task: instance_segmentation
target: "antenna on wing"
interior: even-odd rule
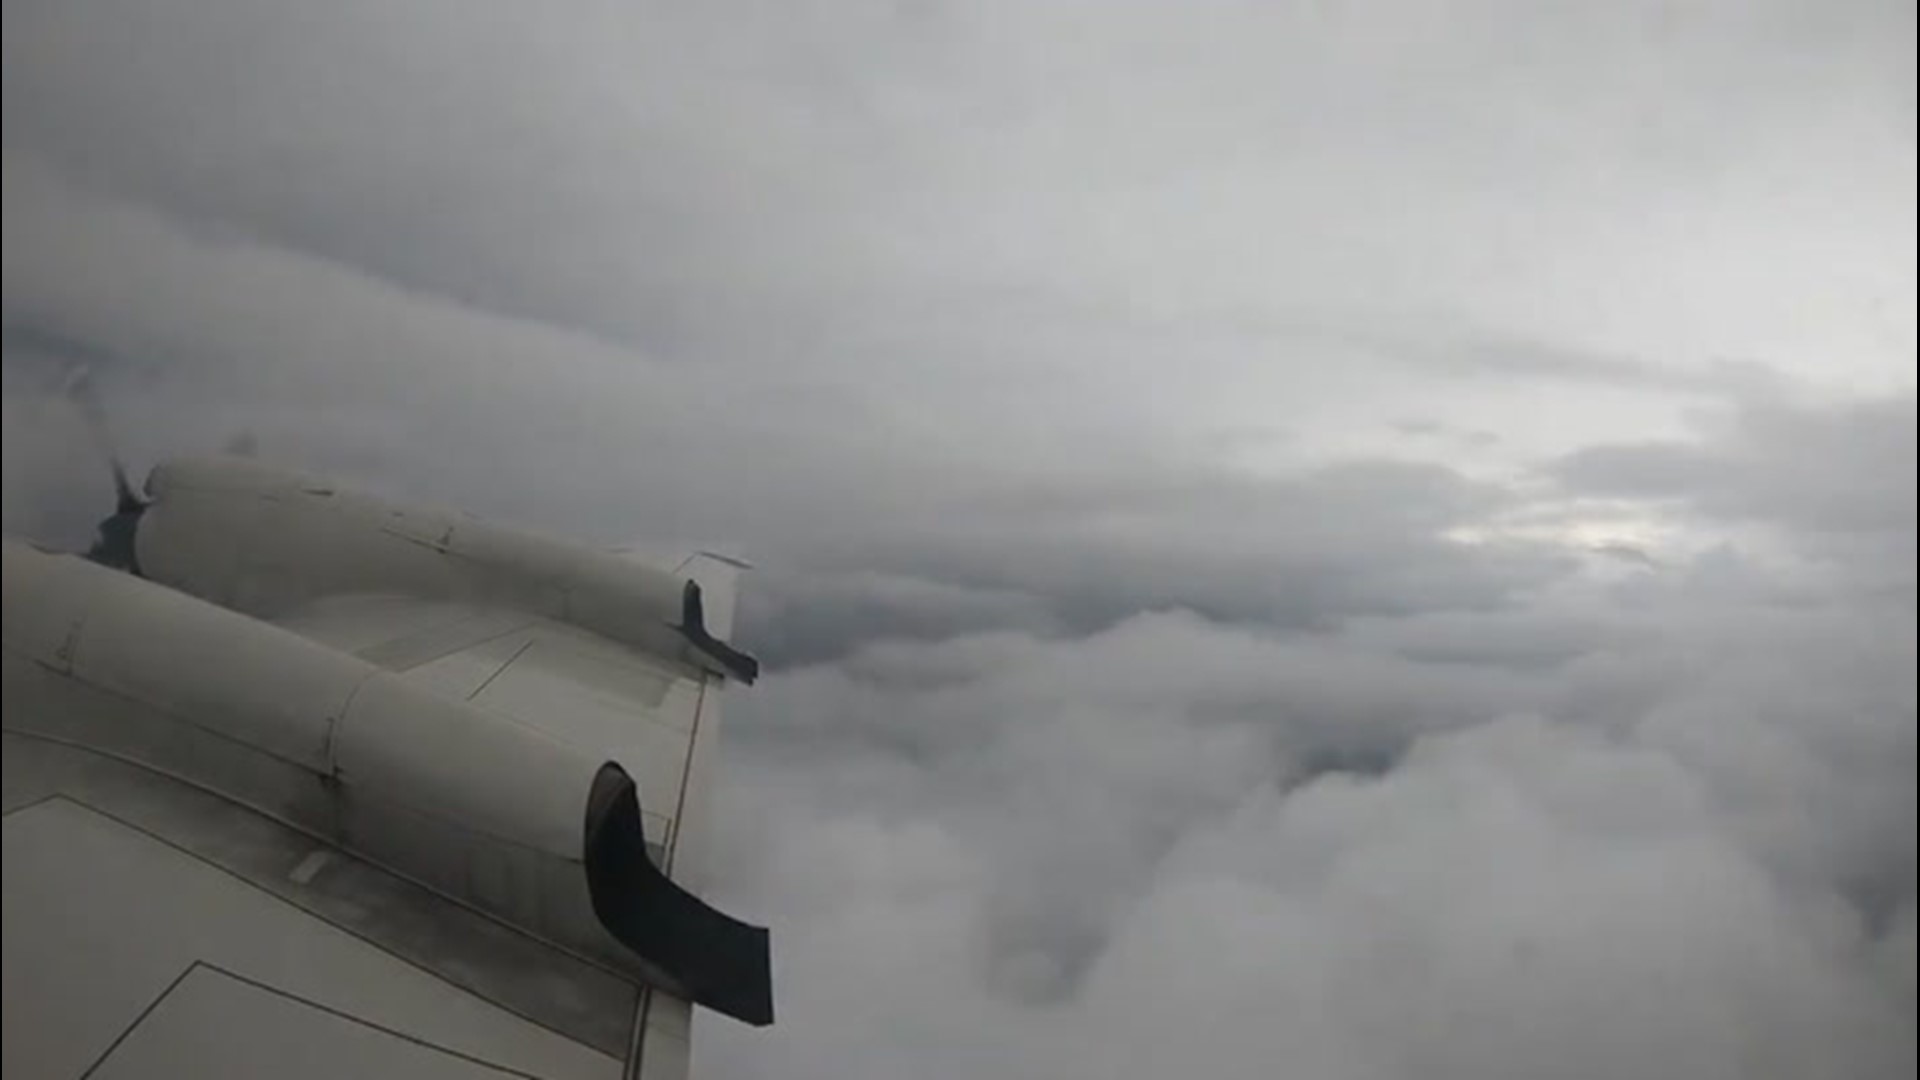
[[[89,367],[77,366],[65,382],[64,394],[75,404],[112,473],[116,498],[114,513],[100,522],[94,543],[87,553],[89,559],[114,568],[138,572],[134,546],[135,530],[147,504],[134,489],[115,441]]]

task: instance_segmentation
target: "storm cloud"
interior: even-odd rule
[[[1392,5],[1150,4],[334,4],[97,1],[6,6],[1,320],[6,530],[79,544],[112,498],[96,447],[59,387],[85,364],[133,462],[228,446],[609,546],[718,547],[753,558],[740,632],[773,671],[729,703],[718,886],[728,906],[773,925],[780,1024],[754,1032],[715,1018],[695,1025],[701,1076],[1877,1077],[1907,1074],[1915,1062],[1914,12],[1903,4]]]

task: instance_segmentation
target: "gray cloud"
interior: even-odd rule
[[[1912,7],[1878,4],[1609,5],[1575,13],[1500,2],[1386,14],[1263,5],[706,5],[684,11],[588,3],[536,18],[502,5],[346,5],[299,13],[185,0],[160,4],[8,4],[3,33],[5,527],[77,543],[111,497],[86,431],[54,391],[72,362],[91,364],[121,442],[137,463],[253,437],[262,455],[607,544],[722,545],[754,557],[742,631],[778,668],[731,707],[723,799],[726,902],[774,923],[782,1023],[766,1032],[702,1023],[699,1067],[720,1076],[1887,1076],[1915,1060],[1914,401],[1912,236]]]
[[[1596,603],[1517,616],[1586,646],[1559,668],[1396,658],[1386,641],[1400,620],[1338,634],[1270,639],[1180,616],[1149,616],[1089,639],[1049,643],[1018,634],[876,648],[858,663],[781,675],[777,693],[744,704],[734,826],[743,836],[737,900],[764,903],[783,931],[783,969],[818,977],[793,998],[839,1020],[783,1031],[783,1069],[827,1076],[851,1058],[875,1074],[1157,1075],[1181,1061],[1203,1061],[1212,1075],[1268,1075],[1280,1059],[1311,1075],[1635,1075],[1683,1064],[1702,1075],[1880,1075],[1912,1060],[1907,932],[1913,899],[1911,609],[1804,611],[1691,598],[1678,584],[1658,609],[1628,613]],[[834,797],[794,791],[794,774],[823,776]],[[808,882],[823,873],[842,883],[808,903]],[[971,1053],[959,1045],[984,1024],[998,1036]],[[727,1037],[714,1047],[723,1062],[752,1048]]]
[[[1561,478],[1572,487],[1599,494],[1679,501],[1699,513],[1776,523],[1802,531],[1913,536],[1916,521],[1914,402],[1872,401],[1837,409],[1809,409],[1780,405],[1751,407],[1729,417],[1730,431],[1718,444],[1652,443],[1591,447],[1567,456],[1556,467]]]

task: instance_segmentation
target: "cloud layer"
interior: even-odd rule
[[[741,631],[777,670],[730,704],[720,888],[775,928],[779,1026],[699,1025],[699,1069],[716,1076],[1861,1077],[1903,1075],[1915,1061],[1915,485],[1912,8],[1899,5],[1617,5],[1577,14],[1495,2],[1376,15],[1268,5],[857,5],[576,6],[537,19],[506,5],[351,5],[293,15],[207,1],[6,7],[3,291],[5,527],[77,543],[111,499],[96,450],[57,386],[74,363],[89,365],[135,462],[251,439],[266,455],[605,544],[733,546],[756,558]]]

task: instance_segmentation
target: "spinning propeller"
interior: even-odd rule
[[[138,573],[134,544],[135,533],[140,519],[148,504],[134,488],[116,444],[89,369],[83,366],[76,369],[65,382],[64,393],[78,409],[112,474],[116,498],[114,512],[97,525],[95,541],[86,554],[87,558],[106,566]]]

